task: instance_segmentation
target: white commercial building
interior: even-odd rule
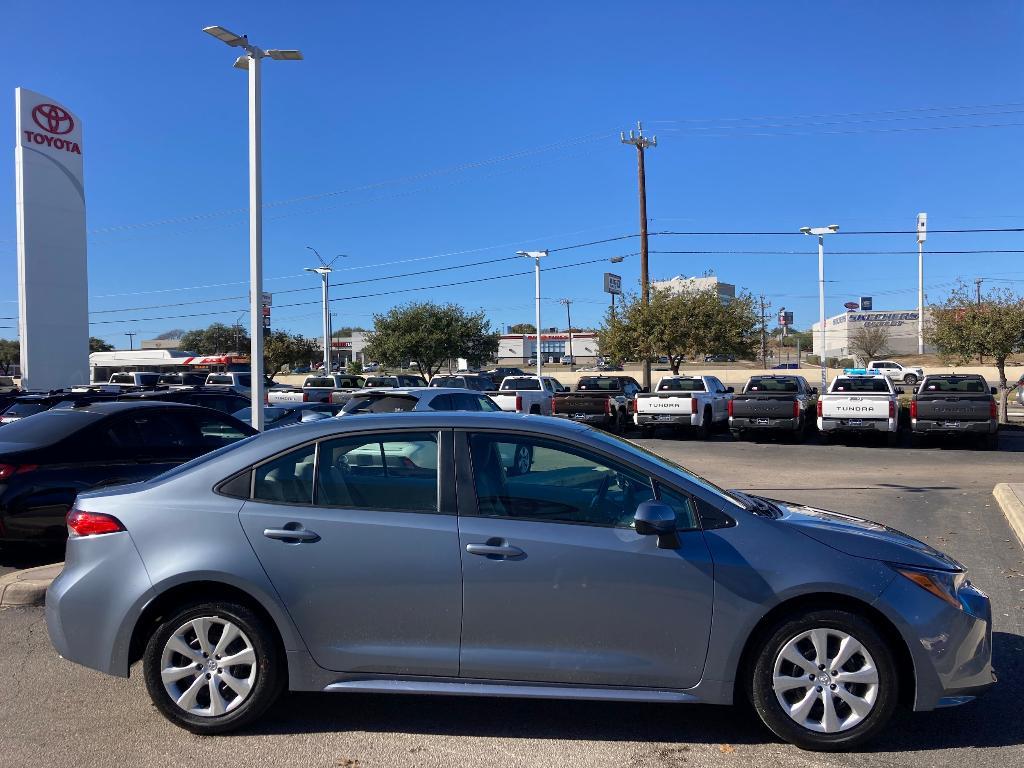
[[[570,333],[551,330],[540,334],[540,353],[543,362],[556,363],[569,356],[571,347],[571,353],[578,365],[595,364],[599,355],[598,334],[591,332],[573,332],[570,345]],[[497,356],[499,365],[511,366],[524,364],[535,357],[537,350],[537,334],[507,334],[501,336]]]
[[[727,304],[734,300],[736,295],[736,289],[735,285],[722,282],[715,276],[689,277],[678,275],[668,279],[651,281],[652,288],[668,290],[673,293],[696,292],[711,290],[716,292],[723,304]]]
[[[854,356],[850,346],[853,335],[858,331],[865,328],[884,328],[888,334],[887,350],[886,357],[896,357],[903,355],[916,355],[918,350],[918,310],[880,311],[866,311],[854,310],[825,319],[825,357],[841,358]],[[814,323],[812,327],[813,337],[813,353],[820,356],[821,340],[820,323]],[[934,353],[934,347],[926,342],[924,350],[926,354]],[[927,330],[929,320],[929,311],[925,310],[925,326]]]

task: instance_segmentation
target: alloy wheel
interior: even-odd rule
[[[879,671],[866,647],[850,634],[837,629],[815,628],[798,634],[784,645],[775,660],[772,681],[776,697],[784,712],[797,724],[811,731],[830,734],[847,731],[865,720],[872,712],[879,695]]]

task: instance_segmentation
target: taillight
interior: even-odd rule
[[[910,418],[916,420],[918,417],[918,405],[917,401],[911,401],[910,406]]]
[[[21,474],[33,471],[38,468],[38,465],[32,464],[17,465],[5,464],[0,463],[0,481],[6,480],[17,474]]]
[[[889,418],[891,419],[896,417],[896,402],[889,400]]]
[[[732,418],[734,415],[734,401],[730,399],[727,403],[727,412],[729,417]]]
[[[303,392],[302,395],[302,402],[309,402],[309,396],[308,392]]]
[[[264,399],[265,405],[269,405],[269,391],[265,391]]]
[[[521,395],[516,395],[515,402],[515,412],[521,412],[523,408],[523,400]]]
[[[998,419],[998,406],[994,398],[990,402],[989,415],[991,419]]]
[[[638,413],[638,399],[634,397],[631,402],[631,407],[632,411],[634,414]]]
[[[696,399],[691,396],[691,413],[695,415],[698,411],[698,403]]]
[[[793,406],[793,419],[799,419],[800,415],[800,405],[799,401],[794,401]],[[730,404],[731,407],[731,401]]]
[[[553,415],[557,413],[557,399],[553,398],[552,397],[551,404],[551,412]]]
[[[816,405],[816,414],[819,418],[823,416],[823,403],[819,398]]]
[[[612,412],[611,405],[611,398],[606,398],[604,404],[605,415],[610,416]]]
[[[123,524],[116,518],[110,515],[98,513],[94,513],[76,509],[71,509],[66,518],[69,536],[74,537],[79,537],[99,535],[125,531]]]

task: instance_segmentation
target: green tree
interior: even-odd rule
[[[1000,422],[1007,423],[1007,401],[1010,390],[1006,377],[1006,360],[1011,355],[1024,352],[1024,298],[1005,288],[994,288],[988,291],[978,303],[965,284],[961,282],[951,293],[943,304],[931,307],[931,321],[927,333],[930,342],[934,344],[944,361],[962,365],[983,354],[993,359],[999,376],[999,400]]]
[[[889,345],[891,334],[885,326],[860,327],[850,335],[850,350],[867,365],[871,360],[875,360],[889,354]]]
[[[637,294],[624,295],[622,303],[612,315],[611,308],[606,312],[604,324],[598,332],[601,354],[614,360],[653,360],[662,355],[667,356],[674,374],[678,374],[680,364],[685,358],[698,359],[707,354],[732,354],[739,358],[752,356],[755,344],[759,341],[759,322],[752,296],[743,293],[725,305],[714,290],[673,292],[665,289],[652,288],[649,303],[645,306]]]
[[[172,329],[155,336],[155,339],[160,340],[167,340],[180,339],[186,332],[182,329]]]
[[[366,332],[366,329],[360,326],[344,326],[332,330],[332,338],[342,338],[350,336],[354,333],[359,332]]]
[[[531,323],[517,323],[509,327],[509,333],[514,334],[531,334],[536,333],[536,326]]]
[[[89,352],[101,352],[112,351],[115,349],[114,345],[110,344],[102,339],[95,337],[89,337]]]
[[[322,349],[315,341],[299,334],[293,334],[283,331],[273,331],[266,336],[264,344],[264,366],[266,374],[273,378],[286,365],[308,364],[312,360],[322,357]]]
[[[20,363],[20,343],[16,340],[0,339],[0,371],[4,375],[9,375],[13,367]]]
[[[498,348],[500,336],[491,326],[484,312],[469,313],[460,306],[453,304],[439,305],[432,302],[415,302],[393,308],[385,313],[374,316],[374,330],[369,334],[364,354],[368,359],[377,360],[389,366],[400,366],[411,360],[418,364],[420,372],[430,379],[448,359],[466,358],[470,366],[480,365],[492,359]]]
[[[222,323],[214,323],[206,328],[189,331],[185,333],[180,337],[182,349],[192,351],[200,355],[212,355],[231,351],[240,352],[250,347],[250,339],[244,328],[239,325],[226,325]]]

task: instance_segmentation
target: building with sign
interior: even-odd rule
[[[537,348],[537,334],[507,334],[500,337],[497,355],[499,366],[519,366],[534,358]],[[540,351],[542,361],[556,363],[570,354],[569,333],[551,330],[540,334]],[[573,332],[572,337],[572,354],[577,365],[589,365],[598,362],[599,351],[597,334],[592,332]]]
[[[727,304],[734,300],[736,295],[736,289],[735,285],[722,282],[715,276],[689,277],[679,275],[665,280],[651,280],[651,287],[659,289],[668,290],[673,293],[694,292],[709,290],[715,290],[723,304]]]
[[[915,310],[879,311],[863,311],[853,310],[826,319],[825,338],[825,357],[854,357],[850,347],[852,336],[859,330],[866,328],[884,328],[889,335],[887,356],[916,355],[918,350],[917,342],[919,312]],[[819,356],[821,344],[820,323],[814,323],[812,327],[813,335],[813,353]],[[926,343],[924,351],[928,354],[935,352],[934,346]],[[929,311],[925,310],[925,327],[929,322]]]

